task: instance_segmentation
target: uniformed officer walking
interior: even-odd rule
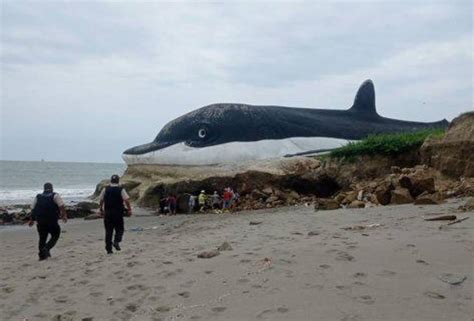
[[[113,254],[112,245],[117,251],[121,250],[119,243],[121,242],[124,231],[124,219],[125,205],[128,212],[128,216],[132,216],[132,211],[128,195],[124,188],[119,185],[119,175],[112,175],[110,185],[103,189],[100,196],[100,209],[101,215],[104,219],[106,252],[109,254]]]
[[[53,192],[53,185],[50,183],[45,183],[43,193],[37,195],[33,201],[31,217],[29,222],[29,226],[33,226],[35,221],[37,222],[37,228],[39,236],[39,261],[44,260],[51,257],[50,251],[55,245],[59,239],[61,230],[57,220],[61,217],[65,224],[67,221],[67,214],[65,208],[64,203],[59,194]],[[50,235],[49,241],[47,241],[48,235]]]

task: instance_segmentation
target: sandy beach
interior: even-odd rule
[[[465,198],[440,205],[430,206],[405,205],[315,212],[312,206],[288,207],[277,209],[219,215],[179,215],[171,217],[158,217],[138,209],[135,216],[126,220],[126,231],[121,252],[105,255],[102,221],[71,220],[62,226],[63,233],[49,260],[37,262],[37,234],[35,228],[17,227],[0,230],[1,247],[0,320],[297,320],[473,320],[474,218],[439,230],[443,222],[427,222],[422,217],[454,213]],[[226,241],[232,247],[211,258],[197,258],[199,253],[216,249]],[[473,216],[473,212],[455,213],[459,217]],[[370,226],[364,229],[345,229],[356,226]]]

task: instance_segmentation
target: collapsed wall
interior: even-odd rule
[[[136,204],[147,207],[158,207],[160,200],[170,194],[178,195],[178,210],[186,213],[189,195],[198,195],[202,189],[208,194],[218,191],[221,195],[224,188],[231,187],[242,196],[242,209],[254,209],[296,204],[303,202],[311,202],[318,198],[329,198],[341,191],[350,189],[354,182],[362,180],[369,180],[387,174],[394,165],[413,166],[419,162],[419,154],[415,151],[395,158],[379,157],[363,157],[352,163],[348,163],[336,160],[301,157],[275,159],[231,165],[197,166],[130,165],[122,179],[123,184]],[[96,196],[107,182],[103,181],[96,189]]]
[[[424,164],[437,169],[446,175],[456,178],[463,176],[466,177],[474,177],[474,112],[468,112],[459,116],[452,121],[444,137],[427,139],[420,150],[422,161]]]

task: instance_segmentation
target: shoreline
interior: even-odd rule
[[[0,312],[6,319],[57,320],[146,320],[378,320],[468,320],[473,314],[473,276],[474,218],[441,230],[439,226],[447,222],[426,222],[422,217],[454,213],[460,217],[472,217],[473,212],[456,212],[467,199],[455,199],[440,205],[419,206],[405,205],[314,212],[312,207],[301,206],[238,212],[239,214],[204,214],[167,216],[150,216],[150,212],[142,209],[133,217],[126,219],[126,230],[121,252],[108,256],[104,252],[102,221],[72,220],[62,225],[63,233],[49,260],[38,263],[36,255],[37,236],[35,229],[5,230],[0,234],[2,245],[0,256],[10,258],[3,265],[0,281]],[[226,242],[233,248],[209,259],[197,258],[198,253],[215,249]],[[445,273],[465,279],[458,285],[451,285],[441,279]],[[344,230],[355,226],[364,226],[363,230]]]

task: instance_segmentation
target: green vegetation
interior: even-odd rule
[[[388,134],[372,135],[367,138],[357,142],[352,142],[340,148],[334,150],[330,152],[329,157],[334,158],[344,158],[348,160],[354,159],[356,156],[369,155],[376,155],[395,156],[405,152],[419,148],[423,143],[427,137],[440,137],[444,135],[445,131],[444,129],[429,129],[412,132],[408,132],[393,134]]]

